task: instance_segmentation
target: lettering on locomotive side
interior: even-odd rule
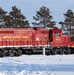
[[[21,38],[29,38],[29,36],[24,36]]]
[[[3,36],[3,39],[20,39],[20,38],[24,39],[28,39],[30,37],[28,36]]]

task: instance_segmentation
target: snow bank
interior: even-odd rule
[[[42,71],[43,72],[39,71],[33,71],[31,72],[23,70],[24,71],[18,72],[11,72],[13,73],[7,72],[0,72],[0,75],[74,75],[74,72],[61,72],[63,71],[57,72],[59,71],[51,72],[52,71],[48,72]]]
[[[22,55],[24,56],[16,57],[8,57],[0,58],[0,63],[8,63],[21,64],[45,64],[43,65],[51,64],[55,64],[55,65],[59,64],[66,65],[70,65],[68,64],[74,65],[74,55],[56,55],[50,56],[36,55]]]
[[[38,55],[23,55],[19,57],[6,57],[0,58],[0,75],[74,75],[74,55],[55,55],[51,56],[53,55],[48,56]]]

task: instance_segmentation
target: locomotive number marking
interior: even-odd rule
[[[57,38],[54,40],[59,41],[60,41],[60,38]]]

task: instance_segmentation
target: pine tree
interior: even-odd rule
[[[36,11],[36,16],[33,16],[33,19],[37,22],[32,22],[33,25],[36,26],[34,25],[39,25],[41,27],[45,27],[43,28],[47,27],[51,27],[51,28],[55,26],[55,21],[52,21],[53,17],[49,14],[51,13],[49,9],[50,8],[48,8],[44,6],[43,6],[38,10],[40,11]]]
[[[8,12],[4,11],[0,6],[0,28],[4,28],[5,26],[5,17],[7,13]]]
[[[12,5],[12,12],[11,10],[9,14],[10,18],[9,16],[11,23],[11,27],[14,28],[20,28],[29,27],[28,19],[27,21],[26,18],[22,13],[21,15],[21,10],[19,9],[14,5],[13,7]]]
[[[74,12],[71,11],[73,10],[68,9],[68,11],[64,14],[65,18],[64,22],[60,21],[62,22],[58,22],[62,25],[61,27],[64,31],[66,33],[72,35],[74,34]]]

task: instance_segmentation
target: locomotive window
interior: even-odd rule
[[[56,37],[60,37],[60,33],[55,33]]]
[[[0,34],[13,34],[15,32],[13,31],[0,31]]]

